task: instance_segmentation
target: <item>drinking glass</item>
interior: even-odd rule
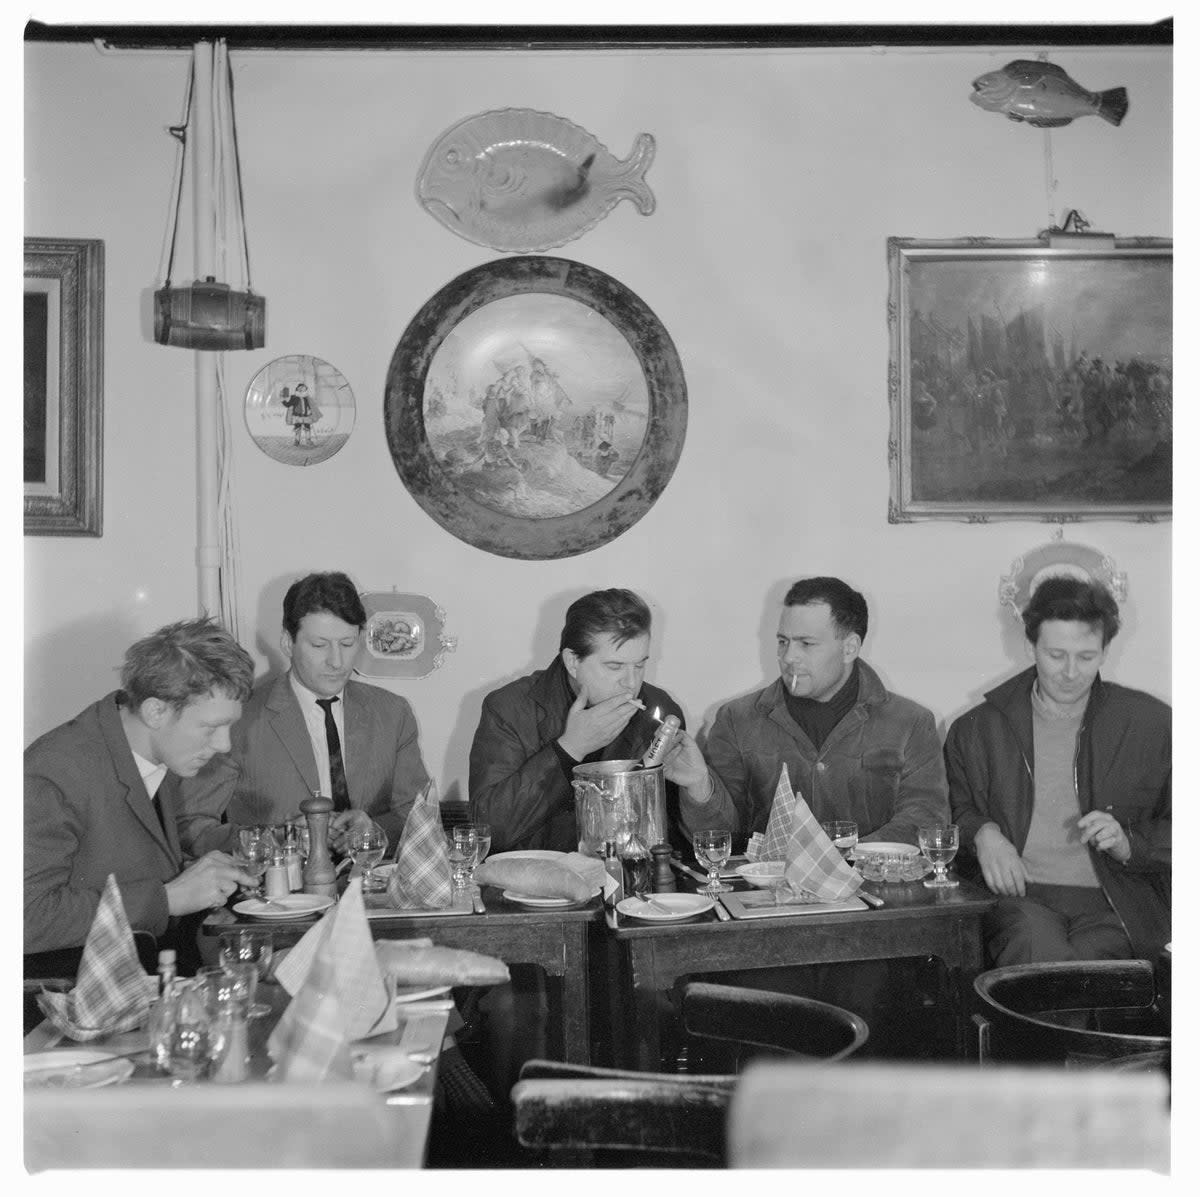
[[[473,885],[475,868],[485,860],[490,850],[491,842],[491,830],[490,825],[483,823],[472,823],[476,833],[477,847],[475,860],[469,872],[468,879]]]
[[[269,980],[274,957],[273,940],[270,932],[258,932],[244,929],[223,934],[220,940],[219,959],[221,967],[227,970],[239,965],[254,966],[259,982]],[[262,1002],[254,1002],[251,994],[252,1004],[250,1010],[250,1017],[259,1017],[269,1013],[269,1005]]]
[[[693,846],[698,862],[705,866],[708,872],[708,882],[701,892],[711,896],[732,891],[732,886],[723,884],[720,879],[720,869],[728,860],[731,854],[732,844],[731,831],[713,829],[697,832],[693,838]]]
[[[924,881],[924,887],[940,889],[956,887],[959,881],[947,877],[947,867],[955,857],[959,844],[959,830],[956,824],[921,827],[918,831],[918,845],[934,867],[935,873],[934,877]]]
[[[457,826],[451,829],[447,836],[448,855],[452,873],[452,884],[455,891],[465,890],[468,886],[471,872],[477,862],[478,846],[478,838],[475,826],[467,824]]]
[[[848,862],[853,854],[858,841],[858,827],[854,821],[841,820],[821,823],[822,828],[841,854],[844,860]]]
[[[180,992],[174,1020],[167,1038],[166,1051],[166,1065],[169,1072],[181,1081],[193,1081],[202,1077],[208,1068],[210,1047],[211,1020],[204,987],[195,980],[184,982]]]
[[[388,838],[383,828],[373,821],[367,825],[353,829],[347,837],[347,852],[360,870],[362,877],[362,889],[364,893],[384,887],[374,885],[373,868],[382,861],[388,847]]]
[[[260,825],[238,828],[238,850],[234,860],[243,871],[252,875],[257,879],[264,875],[271,859],[275,845],[274,836],[270,828]],[[242,887],[242,895],[249,897],[263,898],[263,889],[261,883],[254,888]]]

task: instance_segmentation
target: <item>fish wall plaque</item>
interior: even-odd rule
[[[988,111],[1002,112],[1010,119],[1041,128],[1066,126],[1079,117],[1095,114],[1114,126],[1120,125],[1128,109],[1128,97],[1124,86],[1097,92],[1088,91],[1073,80],[1063,68],[1048,62],[1025,60],[1014,60],[1001,69],[981,75],[972,82],[971,102]]]
[[[526,109],[512,108],[485,112],[460,121],[440,136],[426,154],[417,177],[417,197],[423,208],[448,229],[470,241],[493,249],[520,252],[543,251],[575,239],[599,222],[621,199],[630,199],[643,216],[655,210],[655,198],[644,178],[656,151],[652,135],[639,133],[629,157],[620,161],[588,131],[557,115]]]

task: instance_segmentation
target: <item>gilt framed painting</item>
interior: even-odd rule
[[[982,238],[936,241],[889,239],[889,292],[890,523],[932,519],[966,520],[1029,519],[1058,522],[1098,519],[1162,520],[1171,516],[1173,418],[1172,241],[1154,238],[1119,239],[1111,244],[1082,236],[1078,247],[1052,247],[1045,241],[1005,241]]]
[[[458,276],[427,301],[405,330],[394,352],[387,378],[384,408],[387,442],[398,474],[418,504],[445,529],[467,543],[497,555],[526,559],[555,559],[587,552],[624,533],[648,512],[669,482],[683,447],[687,418],[686,386],[680,359],[666,330],[645,302],[614,278],[578,262],[542,256],[494,260]]]

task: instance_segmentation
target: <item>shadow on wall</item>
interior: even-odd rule
[[[89,703],[118,688],[121,665],[126,647],[153,629],[141,628],[127,615],[111,612],[75,621],[31,641],[25,652],[24,741],[26,746],[41,735],[78,714],[80,709],[74,696],[79,680],[93,695]],[[70,684],[61,691],[56,687],[56,679],[69,679]]]

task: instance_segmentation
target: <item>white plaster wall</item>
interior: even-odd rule
[[[364,589],[426,592],[445,609],[459,647],[430,678],[388,683],[415,703],[427,763],[446,791],[466,790],[466,757],[484,693],[551,658],[567,602],[590,588],[625,584],[644,594],[657,613],[651,677],[678,696],[693,725],[772,675],[776,607],[788,582],[807,573],[839,573],[867,594],[873,619],[865,653],[891,684],[948,720],[1024,660],[1015,623],[998,609],[996,586],[1014,558],[1050,538],[1042,523],[888,525],[886,237],[1031,236],[1073,206],[1116,235],[1171,235],[1171,56],[1169,50],[1063,49],[1052,57],[1088,87],[1127,85],[1132,109],[1119,130],[1089,117],[1051,135],[1056,190],[1046,195],[1043,134],[969,105],[970,79],[1040,47],[991,50],[612,53],[235,53],[239,121],[255,285],[268,299],[268,347],[225,355],[233,429],[246,636],[264,671],[271,665],[284,586],[308,569],[345,568]],[[648,178],[659,204],[649,219],[624,204],[583,238],[555,252],[613,274],[652,307],[677,344],[690,388],[687,444],[670,487],[640,524],[602,549],[563,561],[523,562],[494,557],[454,539],[423,513],[401,484],[386,448],[382,414],[385,375],[396,343],[414,312],[454,275],[498,255],[453,236],[421,211],[413,198],[414,173],[433,137],[466,114],[509,105],[551,110],[581,124],[622,157],[643,129],[659,144]],[[137,635],[196,610],[193,354],[151,342],[148,298],[156,282],[176,144],[164,132],[181,115],[187,57],[164,52],[103,54],[89,46],[26,46],[26,234],[102,238],[106,246],[104,538],[25,540],[25,739],[32,739],[111,686],[124,646]],[[358,396],[358,426],[343,451],[312,470],[283,466],[258,451],[240,415],[246,384],[266,362],[288,353],[313,353],[340,368]],[[1124,629],[1106,667],[1110,677],[1169,699],[1171,526],[1111,521],[1069,526],[1067,535],[1110,553],[1130,577]]]

